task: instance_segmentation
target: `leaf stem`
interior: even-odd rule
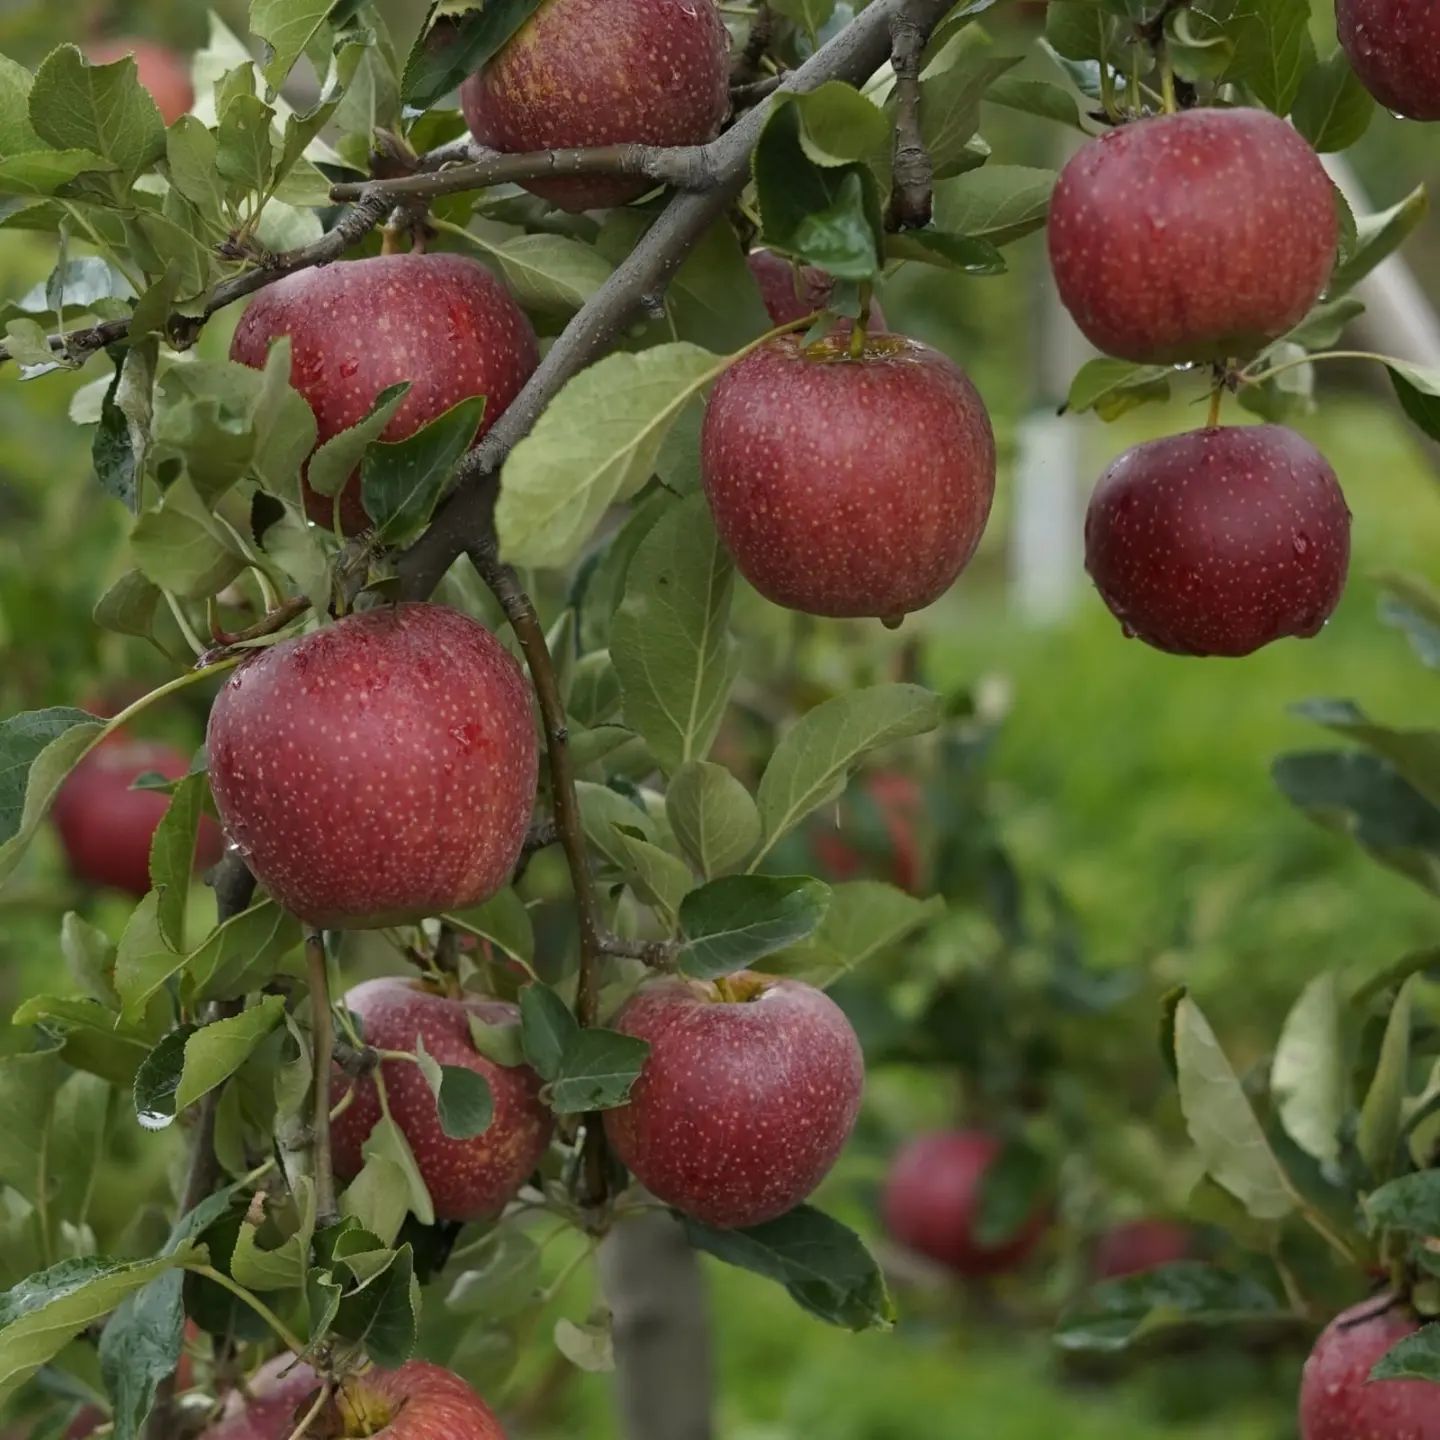
[[[230,1277],[209,1264],[197,1265],[186,1265],[185,1269],[224,1288],[243,1303],[268,1325],[289,1351],[297,1355],[303,1352],[305,1345],[265,1303]]]
[[[328,964],[323,934],[316,932],[308,936],[305,943],[313,1044],[313,1077],[312,1158],[316,1192],[317,1222],[322,1228],[333,1223],[338,1216],[331,1142],[331,1081],[334,1050],[334,1028],[330,1000]]]
[[[1263,383],[1283,373],[1301,366],[1322,361],[1339,360],[1352,360],[1371,361],[1388,366],[1393,363],[1392,358],[1374,352],[1360,351],[1320,351],[1280,363],[1270,368],[1254,374],[1242,370],[1237,377],[1241,384],[1254,385]]]

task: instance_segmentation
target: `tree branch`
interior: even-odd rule
[[[297,271],[331,263],[385,219],[391,205],[381,196],[367,196],[315,242],[299,249],[263,257],[255,267],[220,283],[207,297],[199,317],[175,313],[169,319],[167,328],[190,343],[206,321],[223,308]],[[127,336],[132,320],[123,318],[80,330],[49,336],[50,349],[77,362]],[[13,358],[8,348],[0,346],[0,363]]]
[[[327,957],[323,934],[315,933],[306,937],[307,974],[311,1008],[311,1025],[313,1044],[313,1110],[311,1130],[311,1155],[315,1188],[317,1225],[324,1229],[338,1218],[331,1140],[331,1082],[334,1053],[334,1026],[331,1012]]]
[[[501,464],[571,377],[601,357],[649,297],[662,293],[693,247],[740,193],[749,178],[750,158],[773,106],[762,102],[705,149],[714,179],[711,189],[677,195],[630,254],[573,319],[514,402],[457,470],[458,484],[427,533],[398,561],[403,593],[412,598],[428,596],[460,553],[484,538],[493,510]],[[891,21],[904,9],[926,31],[951,7],[951,0],[874,0],[851,24],[790,75],[777,93],[810,91],[832,78],[861,83],[877,70],[889,53]]]
[[[922,228],[930,223],[933,212],[933,164],[923,139],[920,118],[920,66],[928,32],[907,8],[896,14],[891,24],[892,62],[896,77],[895,93],[897,101],[892,190],[888,221],[893,229]]]

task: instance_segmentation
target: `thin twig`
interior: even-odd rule
[[[311,1026],[313,1041],[313,1104],[311,1149],[316,1198],[317,1224],[323,1229],[338,1218],[331,1140],[330,1109],[331,1080],[334,1051],[334,1030],[330,1002],[327,959],[323,935],[315,932],[306,938],[307,973],[311,1008]]]
[[[733,109],[738,112],[747,109],[772,94],[783,85],[788,71],[732,87],[730,94]]]
[[[891,25],[893,67],[895,72],[896,118],[893,158],[893,180],[888,222],[891,229],[922,228],[930,223],[933,213],[934,165],[923,138],[920,115],[921,100],[920,65],[928,33],[908,9],[896,14]]]

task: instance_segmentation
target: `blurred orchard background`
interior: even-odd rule
[[[852,1336],[802,1316],[776,1286],[707,1261],[724,1440],[1043,1440],[1165,1436],[1277,1440],[1294,1434],[1294,1396],[1305,1340],[1242,1344],[1225,1335],[1135,1364],[1069,1363],[1051,1339],[1055,1321],[1094,1273],[1096,1239],[1118,1222],[1158,1216],[1194,1224],[1199,1254],[1213,1243],[1189,1191],[1196,1174],[1157,1040],[1160,996],[1182,983],[1202,1002],[1240,1072],[1266,1053],[1303,983],[1332,966],[1356,986],[1435,938],[1435,899],[1289,805],[1271,776],[1278,755],[1315,746],[1318,731],[1291,708],[1314,695],[1352,697],[1386,722],[1418,723],[1435,701],[1400,629],[1384,622],[1381,578],[1394,571],[1440,579],[1440,457],[1405,423],[1373,372],[1324,366],[1314,413],[1297,425],[1334,464],[1355,515],[1352,581],[1335,617],[1313,643],[1282,642],[1239,662],[1176,659],[1122,638],[1081,572],[1079,527],[1090,484],[1110,458],[1137,441],[1201,424],[1188,399],[1102,423],[1090,416],[1058,419],[1054,376],[1069,377],[1086,349],[1057,317],[1040,233],[1007,251],[1008,274],[974,279],[910,265],[880,291],[890,326],[939,346],[967,367],[991,409],[1000,446],[1000,498],[980,556],[946,598],[892,636],[875,626],[759,619],[749,633],[776,673],[811,701],[873,677],[920,674],[944,696],[954,719],[942,738],[907,750],[914,792],[885,779],[844,802],[845,846],[818,840],[820,862],[942,893],[949,911],[897,966],[835,987],[866,1043],[871,1072],[862,1123],[819,1201],[872,1238],[890,1265],[902,1317],[895,1333]],[[141,693],[174,672],[152,648],[95,628],[90,611],[119,566],[125,514],[94,486],[86,431],[64,422],[71,395],[104,360],[77,376],[23,384],[11,364],[0,380],[0,714]],[[1061,1213],[1022,1271],[964,1289],[886,1248],[878,1218],[880,1181],[906,1136],[1018,1105],[1061,1166]],[[79,889],[48,834],[0,902],[0,1017],[54,983],[59,916],[73,908],[115,934],[129,912],[125,899]],[[124,32],[190,52],[206,44],[209,20],[201,0],[6,0],[0,7],[0,50],[32,66],[56,43]],[[585,1377],[535,1346],[500,1390],[524,1440],[617,1435],[606,1381]],[[1434,130],[1379,116],[1348,160],[1375,211],[1440,173]],[[137,1223],[180,1138],[132,1129],[97,1181],[98,1206],[114,1227]],[[987,105],[981,133],[1005,163],[1058,167],[1053,127]],[[49,241],[10,230],[0,237],[0,296],[19,303],[55,264]],[[153,711],[148,732],[192,750],[203,737],[203,698]],[[1440,223],[1428,220],[1403,251],[1422,292],[1440,296]],[[753,687],[724,740],[727,761],[744,766],[746,704],[763,721],[770,698]],[[424,16],[422,0],[385,0],[402,50]],[[236,312],[206,330],[204,353],[224,354]],[[243,34],[244,0],[220,0],[215,9]],[[1322,55],[1335,45],[1328,12],[1315,21]],[[31,1044],[0,1018],[0,1050]],[[992,28],[1035,23],[1011,6]],[[478,1383],[495,1357],[467,1357]],[[440,1309],[431,1327],[463,1323]]]

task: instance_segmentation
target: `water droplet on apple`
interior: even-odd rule
[[[1306,555],[1310,547],[1309,537],[1302,532],[1297,532],[1293,538],[1292,544],[1294,552],[1297,557]]]
[[[360,362],[358,358],[352,357],[342,362],[339,368],[340,375],[344,378],[348,379],[353,377],[358,371],[360,366]]]

